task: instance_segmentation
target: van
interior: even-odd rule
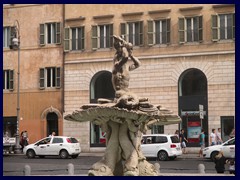
[[[141,148],[143,153],[145,157],[155,157],[159,160],[161,161],[165,161],[171,159],[173,160],[178,156],[182,155],[182,151],[179,139],[176,135],[156,134],[152,134],[148,135],[143,135],[141,144]]]

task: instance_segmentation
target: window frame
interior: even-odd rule
[[[142,21],[127,21],[129,22],[125,22],[120,24],[120,28],[121,36],[125,38],[124,39],[128,42],[130,42],[134,45],[132,46],[143,46],[144,44],[144,22]],[[130,36],[129,28],[130,24],[133,24],[132,30],[133,28],[132,37],[133,41],[132,43],[129,36]],[[137,33],[136,25],[138,22],[139,26],[138,32]],[[138,36],[138,40],[139,42],[137,45],[136,42]]]
[[[14,90],[14,70],[6,69],[8,70],[3,70],[3,80],[4,78],[3,82],[4,82],[3,86],[3,90],[7,90],[12,91]]]
[[[41,89],[43,89],[48,88],[46,89],[57,88],[55,89],[61,88],[61,68],[59,67],[46,67],[44,68],[40,68],[39,73],[39,88]],[[50,70],[50,81],[49,83],[48,72],[46,71]],[[50,85],[50,86],[47,85],[50,83]],[[55,70],[55,74],[54,72]]]
[[[106,49],[114,47],[113,46],[113,24],[111,23],[107,24],[104,24],[92,25],[92,50],[102,49]],[[103,27],[104,35],[104,39],[103,37],[104,43],[103,41],[104,45],[105,46],[101,47],[101,32],[100,28]],[[107,25],[109,28],[109,34],[107,34]],[[109,44],[109,46],[106,45]],[[110,42],[107,42],[108,41]]]
[[[193,16],[179,17],[178,24],[178,28],[179,42],[180,44],[189,43],[201,43],[203,40],[203,16],[201,15],[195,15],[197,16]],[[192,34],[191,32],[192,40],[190,41],[188,41],[188,35],[187,30],[188,32],[187,25],[187,20],[190,19],[191,21],[191,26]],[[197,24],[198,25],[197,29],[195,30],[194,27],[194,18],[196,18]],[[196,30],[197,32],[198,32],[197,40],[194,39],[194,34]]]
[[[212,40],[213,42],[220,41],[233,40],[234,42],[235,38],[235,12],[231,12],[233,13],[223,13],[215,14],[211,15],[211,22],[212,36]],[[228,26],[224,26],[225,31],[225,38],[223,39],[222,40],[220,32],[221,30],[221,25],[220,16],[223,15],[225,16],[224,25],[228,24],[226,20],[228,15],[230,15],[232,16],[231,21],[232,19],[232,24],[229,28],[231,28],[232,33],[232,37],[231,38],[227,38],[226,35],[227,37],[228,31]]]
[[[55,44],[61,44],[61,23],[59,22],[48,22],[46,23],[42,23],[40,24],[39,37],[39,42],[40,46],[50,45]],[[49,37],[49,24],[51,28],[50,32],[51,30],[51,40],[50,44],[48,41]],[[55,27],[54,31],[53,29],[53,24]],[[55,38],[52,37],[54,36]]]

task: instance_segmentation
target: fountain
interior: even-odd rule
[[[147,161],[141,150],[141,144],[142,134],[146,132],[147,128],[153,124],[161,125],[176,124],[181,122],[181,118],[177,115],[175,115],[169,110],[159,105],[152,105],[147,98],[141,98],[129,90],[130,71],[138,68],[141,64],[138,58],[135,57],[132,52],[133,48],[132,44],[118,36],[114,35],[114,47],[116,50],[113,61],[112,82],[115,92],[115,99],[111,100],[102,98],[98,99],[98,104],[89,104],[83,105],[80,109],[75,111],[71,114],[65,116],[66,120],[81,122],[90,121],[100,126],[102,131],[106,132],[106,150],[104,155],[100,161],[96,162],[88,172],[88,176],[157,176],[158,172],[153,165]],[[128,62],[132,62],[129,66]]]

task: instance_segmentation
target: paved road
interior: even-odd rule
[[[86,155],[81,155],[76,159],[60,159],[57,157],[46,157],[43,159],[39,158],[29,159],[22,155],[12,155],[3,157],[3,176],[19,176],[23,175],[23,170],[25,165],[27,164],[31,166],[31,175],[53,175],[68,174],[67,169],[67,165],[71,162],[74,166],[75,174],[79,174],[86,175],[88,171],[93,164],[101,159],[101,156],[84,154]],[[170,161],[157,161],[154,159],[148,159],[149,162],[153,164],[159,162],[160,164],[160,173],[198,173],[198,164],[205,164],[205,173],[215,173],[214,163],[209,160],[204,159],[195,157],[198,155],[189,156],[184,156]]]

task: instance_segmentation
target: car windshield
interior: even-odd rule
[[[74,138],[70,138],[68,139],[72,142],[70,143],[78,143],[78,140]]]
[[[177,136],[172,136],[170,137],[172,142],[173,143],[179,143],[179,140]]]

